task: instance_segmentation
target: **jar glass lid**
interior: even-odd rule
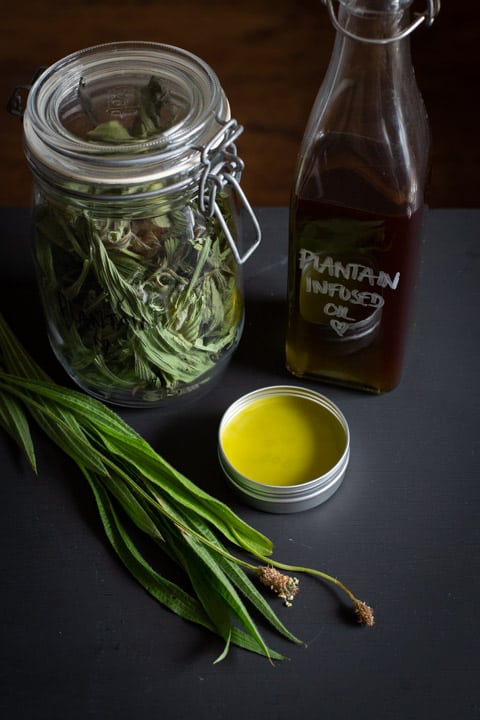
[[[146,181],[168,175],[175,168],[198,164],[200,151],[218,131],[219,123],[229,118],[229,107],[216,75],[207,64],[189,52],[167,45],[145,42],[120,42],[91,47],[73,54],[54,64],[39,76],[29,94],[24,120],[25,141],[30,161],[62,175],[72,174],[82,181],[116,184],[127,171],[133,182]]]

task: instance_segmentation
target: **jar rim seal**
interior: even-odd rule
[[[229,105],[217,76],[207,63],[186,50],[160,43],[124,41],[93,46],[72,54],[58,61],[41,73],[31,88],[24,117],[24,133],[27,158],[38,173],[73,177],[80,181],[110,185],[122,183],[142,183],[169,177],[172,173],[189,172],[198,167],[202,149],[216,133],[220,124],[230,117]],[[154,78],[157,83],[151,93],[168,92],[168,102],[158,105],[172,115],[150,134],[145,134],[129,139],[129,123],[137,122],[147,101],[142,105],[145,89]],[[120,142],[94,138],[95,122],[89,114],[91,104],[99,125],[126,128]],[[90,95],[81,97],[82,91],[86,86]],[[145,127],[150,129],[151,118],[147,118]]]

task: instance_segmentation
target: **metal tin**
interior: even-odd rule
[[[350,456],[350,434],[348,424],[342,412],[331,400],[316,392],[298,386],[269,386],[244,395],[228,408],[221,419],[218,435],[218,451],[220,463],[227,477],[233,486],[249,504],[257,509],[275,513],[291,513],[311,509],[326,501],[336,492],[343,480]],[[314,433],[316,449],[325,447],[325,443],[335,436],[335,448],[327,447],[333,459],[332,464],[320,469],[318,477],[313,471],[311,479],[289,482],[293,471],[287,463],[288,445],[294,446],[297,441],[296,432]],[[242,463],[231,457],[236,454],[227,448],[238,438],[239,447],[242,442],[241,430],[232,430],[233,422],[240,420],[242,413],[249,413],[250,422],[254,421],[256,412],[261,423],[255,430],[255,445],[249,457],[250,450],[247,439],[245,456],[250,464],[247,475]],[[285,457],[282,456],[285,426],[281,426],[278,446],[271,439],[275,420],[262,422],[270,411],[275,414],[275,402],[283,398],[298,405],[295,409],[295,416],[302,422],[288,424],[288,436],[285,446]],[[266,449],[265,456],[275,455],[275,462],[281,470],[276,471],[280,481],[276,484],[259,479],[260,471],[254,467],[258,447]],[[321,426],[314,423],[317,413],[322,421]],[[261,402],[266,400],[271,404],[262,406]],[[227,430],[231,435],[227,444]],[[244,420],[240,426],[246,426]]]

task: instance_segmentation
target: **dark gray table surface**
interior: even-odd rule
[[[0,715],[9,720],[144,720],[152,718],[167,720],[261,717],[284,720],[294,717],[443,720],[480,718],[480,632],[478,628],[480,584],[480,339],[480,210],[435,210],[428,213],[416,312],[402,384],[388,395],[372,396],[320,384],[300,383],[326,393],[346,414],[351,430],[351,460],[345,481],[335,496],[317,509],[294,515],[272,515],[250,509],[231,494],[216,460],[216,433],[221,414],[237,396],[261,386],[280,383],[299,384],[284,369],[283,343],[285,314],[287,209],[258,209],[264,236],[262,246],[246,266],[247,322],[242,342],[221,383],[202,401],[174,412],[128,410],[120,413],[179,469],[273,539],[276,559],[319,568],[339,577],[376,610],[377,625],[371,630],[348,623],[337,593],[314,579],[302,579],[301,591],[290,609],[271,599],[283,620],[306,644],[298,648],[264,631],[268,642],[291,659],[272,667],[265,659],[234,648],[222,664],[212,665],[222,646],[216,637],[184,621],[157,604],[123,569],[106,543],[88,486],[66,458],[35,430],[40,475],[35,477],[8,438],[0,433],[1,488],[0,493],[0,620],[1,630]],[[42,365],[62,383],[68,383],[47,346],[32,270],[27,209],[1,209],[0,307],[18,334]]]

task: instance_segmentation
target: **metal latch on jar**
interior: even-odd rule
[[[26,98],[33,85],[42,73],[49,67],[41,64],[35,72],[29,84],[25,84],[17,85],[12,92],[7,103],[7,111],[14,116],[23,117],[25,110],[26,102]]]
[[[428,5],[426,10],[421,13],[414,13],[414,18],[411,23],[406,28],[390,37],[382,38],[371,38],[365,37],[349,32],[346,28],[342,26],[335,14],[333,6],[333,0],[322,0],[322,2],[327,8],[332,23],[335,29],[352,39],[362,42],[374,44],[388,44],[405,38],[424,22],[428,28],[432,25],[440,10],[441,4],[441,0],[428,0]]]
[[[243,127],[238,124],[234,119],[224,122],[217,118],[221,128],[215,135],[201,150],[201,162],[203,169],[199,187],[199,204],[201,211],[210,217],[216,217],[228,241],[234,256],[238,264],[242,264],[248,259],[258,246],[261,240],[261,231],[258,221],[248,200],[239,183],[239,179],[244,167],[243,161],[238,157],[234,142],[243,131]],[[229,227],[217,202],[217,193],[228,186],[235,194],[240,205],[247,213],[253,226],[255,238],[251,245],[241,254]]]

